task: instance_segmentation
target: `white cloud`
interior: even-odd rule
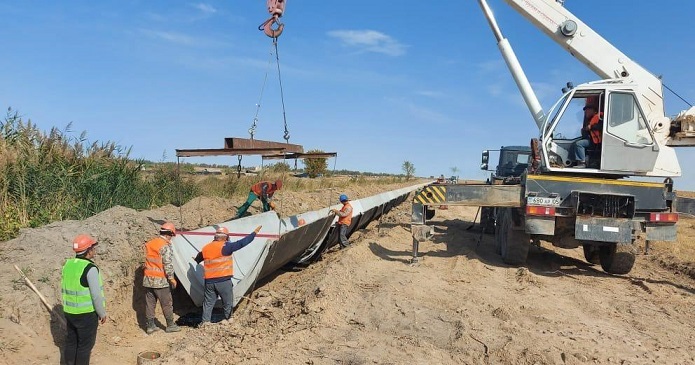
[[[142,29],[141,32],[150,38],[164,40],[168,42],[173,43],[190,46],[198,44],[194,37],[189,36],[185,34],[175,32],[159,31],[154,30]]]
[[[188,35],[183,33],[168,31],[164,31],[148,29],[140,29],[139,32],[144,35],[152,39],[159,40],[179,45],[195,47],[222,47],[227,46],[226,42],[207,38],[201,38]]]
[[[391,56],[399,56],[405,54],[407,46],[400,43],[393,38],[381,32],[370,30],[338,30],[327,32],[328,36],[336,38],[342,41],[345,46],[352,47],[364,52],[382,53]]]
[[[194,4],[194,7],[202,12],[206,14],[212,14],[217,12],[217,10],[211,5],[203,3],[196,3],[198,4]]]

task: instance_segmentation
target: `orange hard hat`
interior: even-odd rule
[[[173,223],[169,222],[165,222],[160,228],[160,234],[170,234],[173,236],[177,235],[176,234],[176,229]]]
[[[97,244],[97,242],[94,238],[89,235],[85,234],[80,234],[74,238],[72,245],[73,251],[77,252],[77,253],[85,251],[93,246]]]
[[[222,234],[229,235],[229,230],[225,227],[218,227],[216,230],[215,234]]]
[[[278,189],[278,190],[282,188],[282,181],[280,180],[276,180],[275,183],[276,189]]]
[[[586,110],[587,108],[591,108],[596,110],[597,112],[599,108],[599,103],[598,96],[596,95],[591,95],[586,98],[585,105],[583,109]]]

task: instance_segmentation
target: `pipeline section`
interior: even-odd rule
[[[262,225],[262,229],[250,244],[234,253],[234,273],[232,279],[234,290],[233,302],[235,307],[243,296],[254,288],[258,280],[265,278],[286,264],[308,264],[316,260],[324,252],[338,243],[337,217],[329,213],[331,208],[341,208],[341,203],[330,207],[282,218],[277,213],[272,211],[229,221],[187,232],[182,232],[172,239],[175,272],[180,284],[188,293],[196,306],[202,306],[204,291],[203,266],[196,263],[194,259],[203,246],[212,241],[216,227],[226,227],[231,234],[230,240],[240,239],[254,230],[257,226]],[[348,237],[358,230],[364,228],[371,222],[376,220],[407,199],[409,193],[429,184],[428,182],[379,194],[350,202],[353,208],[353,219],[348,231]]]

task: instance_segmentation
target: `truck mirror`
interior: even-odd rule
[[[482,159],[481,166],[481,170],[487,170],[488,166],[489,156],[489,152],[488,150],[484,150],[482,153]]]

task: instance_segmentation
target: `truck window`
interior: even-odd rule
[[[653,140],[646,123],[645,119],[640,110],[633,94],[615,92],[610,94],[609,101],[609,111],[607,132],[629,143],[652,144]]]
[[[581,131],[583,124],[584,113],[583,108],[586,103],[586,98],[572,98],[564,112],[560,117],[560,119],[554,130],[553,138],[554,140],[563,139],[569,140],[581,137]]]

